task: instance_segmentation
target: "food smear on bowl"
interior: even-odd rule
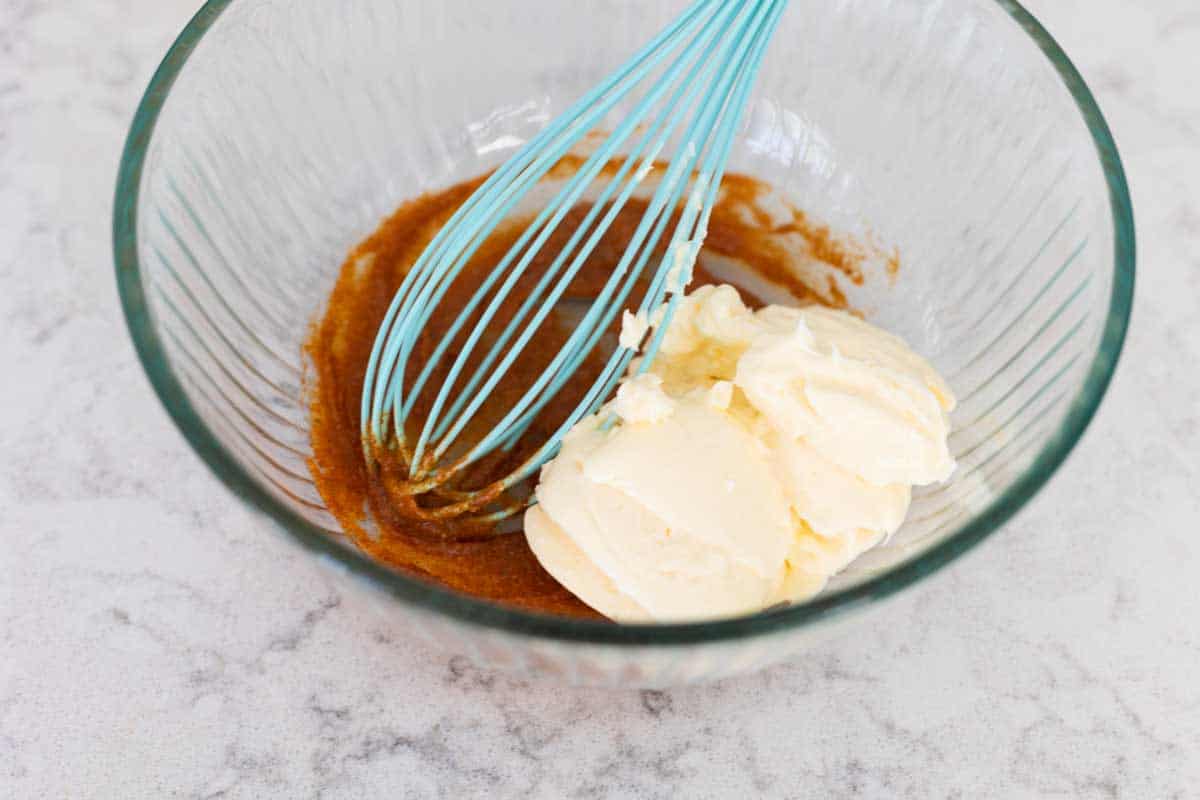
[[[306,342],[313,456],[308,464],[319,492],[347,535],[369,556],[405,573],[481,599],[526,610],[579,617],[636,618],[585,601],[548,571],[530,546],[528,517],[518,516],[498,524],[458,519],[432,520],[413,513],[413,499],[394,491],[405,466],[377,452],[378,463],[368,466],[360,433],[360,405],[364,374],[378,328],[404,276],[442,225],[485,179],[486,175],[407,201],[347,256],[320,318],[315,321]],[[692,278],[690,305],[710,290],[724,298],[733,294],[751,317],[778,321],[798,308],[839,310],[847,320],[853,320],[843,286],[863,283],[873,264],[895,264],[895,256],[831,232],[785,201],[767,184],[743,175],[725,175]],[[542,370],[572,330],[572,302],[590,301],[615,267],[646,209],[647,199],[638,195],[629,200],[568,289],[563,301],[536,332],[536,347],[526,348],[479,416],[481,426],[495,420]],[[467,479],[481,486],[507,473],[540,447],[569,415],[600,372],[611,349],[628,343],[653,320],[626,320],[624,333],[617,321],[604,344],[583,361],[578,371],[512,448],[473,465]],[[529,224],[533,211],[513,215],[487,239],[449,288],[448,307],[463,302]],[[586,198],[569,211],[502,309],[501,316],[513,314],[545,267],[591,208]],[[453,320],[433,319],[418,338],[413,363],[422,364]],[[748,389],[721,377],[715,395],[730,394],[730,408],[739,408]],[[642,379],[625,383],[614,405],[636,401],[638,392],[652,388]],[[551,172],[550,179],[570,177],[580,161],[569,155]],[[674,415],[683,399],[670,397],[674,378],[657,368]],[[426,400],[419,397],[413,417],[420,420]],[[656,262],[667,250],[664,241],[651,257]],[[429,382],[438,386],[443,376],[435,371]],[[646,277],[634,292],[645,292]],[[813,553],[811,559],[837,557]],[[616,160],[604,169],[615,172]]]

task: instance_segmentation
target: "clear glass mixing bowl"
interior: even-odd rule
[[[582,683],[662,685],[736,674],[795,654],[829,630],[946,564],[1001,526],[1059,467],[1091,418],[1112,374],[1129,318],[1134,271],[1134,236],[1127,186],[1110,132],[1080,76],[1048,34],[1015,2],[991,0],[929,3],[924,0],[793,0],[772,44],[730,168],[766,178],[821,221],[899,248],[904,265],[895,280],[869,280],[850,297],[874,321],[903,335],[949,378],[960,399],[951,446],[961,465],[950,483],[918,494],[904,529],[808,604],[737,619],[687,625],[625,626],[531,615],[476,601],[395,573],[363,557],[339,532],[307,475],[309,449],[301,345],[347,251],[403,200],[492,168],[681,9],[683,0],[490,0],[340,0],[210,0],[182,32],[155,75],[132,124],[119,174],[114,221],[116,268],[128,324],[151,383],[190,443],[231,490],[352,582],[381,595],[380,613],[410,615],[414,630],[483,665],[508,667]]]

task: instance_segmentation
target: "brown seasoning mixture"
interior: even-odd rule
[[[534,611],[582,617],[599,617],[542,569],[520,533],[502,535],[472,522],[420,520],[388,490],[388,480],[399,476],[403,467],[384,458],[378,471],[367,467],[360,438],[360,400],[366,366],[380,323],[404,275],[446,220],[485,178],[480,177],[407,201],[347,257],[322,317],[313,324],[305,349],[313,369],[309,379],[313,455],[309,467],[322,497],[349,537],[371,557],[406,573],[482,599]],[[724,282],[705,269],[706,258],[716,255],[731,259],[785,291],[800,305],[816,303],[845,309],[847,300],[838,286],[838,278],[861,284],[866,250],[856,243],[843,241],[795,208],[783,225],[757,203],[771,187],[745,175],[727,174],[723,180],[691,287]],[[508,457],[489,458],[472,468],[471,480],[481,485],[505,474],[547,439],[591,385],[609,353],[594,352]],[[570,333],[570,326],[553,313],[481,412],[480,426],[498,418],[542,370]],[[645,211],[648,202],[634,198],[626,205],[567,291],[569,298],[591,299],[608,278]],[[524,220],[501,226],[482,246],[452,286],[442,309],[461,305],[529,222]],[[583,202],[572,209],[530,266],[499,316],[510,316],[591,207]],[[422,366],[452,320],[434,319],[419,339],[413,362]],[[826,279],[824,286],[809,286],[794,276],[797,257],[820,262]],[[576,157],[566,157],[551,174],[571,173],[580,163]],[[652,274],[669,238],[666,234],[644,272]],[[739,286],[746,304],[758,308],[764,302]],[[421,396],[414,417],[421,420],[430,403]],[[630,295],[631,303],[645,291],[644,279]],[[439,386],[445,363],[430,382]],[[894,255],[887,261],[889,274],[898,262]]]

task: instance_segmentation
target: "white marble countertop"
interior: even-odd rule
[[[1131,177],[1141,253],[1136,308],[1124,360],[1102,410],[1064,470],[1016,521],[964,559],[836,641],[790,664],[747,678],[663,693],[572,691],[483,673],[375,629],[293,545],[239,506],[193,456],[156,401],[137,363],[118,308],[109,245],[110,204],[120,144],[141,89],[196,0],[0,0],[0,635],[0,798],[691,797],[1196,798],[1200,781],[1200,125],[1200,9],[1194,0],[1039,0],[1028,3],[1076,60],[1111,121]]]

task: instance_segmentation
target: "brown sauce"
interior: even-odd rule
[[[406,202],[346,258],[322,317],[314,323],[305,347],[313,371],[309,376],[313,456],[309,466],[319,491],[348,536],[371,557],[403,572],[494,602],[548,613],[597,617],[541,568],[519,532],[498,535],[492,526],[467,521],[422,519],[421,500],[399,498],[390,488],[404,466],[382,453],[379,469],[368,468],[360,439],[360,399],[366,366],[379,325],[406,272],[444,222],[484,179],[480,177]],[[811,222],[801,210],[791,208],[781,222],[777,206],[769,213],[757,203],[771,188],[745,175],[726,175],[691,287],[721,282],[704,267],[714,254],[733,260],[786,292],[798,304],[847,305],[838,281],[862,282],[866,249]],[[608,354],[598,352],[588,359],[509,455],[485,459],[469,470],[463,482],[469,489],[505,474],[546,440],[591,385]],[[545,366],[569,333],[569,325],[552,314],[480,415],[482,424],[495,419]],[[634,199],[624,208],[568,289],[567,296],[591,299],[608,278],[647,207],[645,201]],[[459,307],[529,222],[525,220],[503,225],[484,244],[452,286],[441,309]],[[582,203],[570,211],[503,306],[499,318],[510,316],[591,206]],[[421,366],[446,330],[451,315],[437,315],[417,343],[414,362]],[[824,280],[806,283],[795,277],[793,266],[799,257],[819,263]],[[413,417],[420,421],[432,397],[421,395]],[[555,170],[570,171],[579,165],[568,156]],[[748,305],[759,306],[762,300],[740,287]],[[651,274],[664,248],[662,243],[645,270]],[[631,303],[640,300],[644,281],[630,294]],[[444,363],[430,382],[437,386],[446,372]]]

